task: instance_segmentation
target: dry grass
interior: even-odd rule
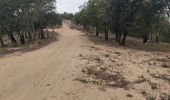
[[[126,43],[126,47],[132,49],[144,51],[148,51],[161,52],[170,52],[170,43],[158,43],[160,44],[151,43],[143,44],[141,39],[134,38],[132,37],[128,37]],[[82,27],[73,25],[71,25],[71,28],[74,29],[87,33],[88,38],[89,36],[89,40],[90,40],[96,44],[103,44],[107,43],[108,45],[108,43],[113,45],[117,47],[117,45],[119,48],[119,44],[118,46],[117,43],[115,43],[115,38],[114,34],[109,34],[109,41],[105,41],[104,38],[104,34],[100,34],[99,37],[97,37],[95,36],[95,32],[89,31],[91,32],[85,32]]]
[[[156,96],[152,94],[148,95],[146,100],[156,100]]]
[[[82,70],[82,72],[86,74],[89,78],[79,78],[78,80],[84,83],[91,83],[99,85],[104,86],[116,87],[125,88],[127,87],[129,82],[119,73],[118,72],[112,73],[114,72],[108,72],[110,71],[106,68],[90,67],[87,68]]]
[[[50,44],[51,43],[58,40],[58,38],[59,34],[54,32],[50,32],[50,37],[49,37],[45,39],[41,39],[31,42],[33,43],[22,45],[16,45],[14,48],[11,44],[11,43],[6,42],[8,43],[4,45],[6,46],[2,48],[0,48],[0,57],[2,57],[8,54],[11,54],[15,52],[22,52],[23,53],[28,52],[39,49]]]
[[[160,95],[160,100],[170,100],[170,95],[164,93]]]
[[[134,96],[131,94],[127,94],[127,98],[128,97],[132,98]]]
[[[162,43],[156,44],[148,43],[144,45],[140,39],[137,39],[129,37],[127,39],[127,43],[126,47],[120,46],[119,45],[115,43],[114,35],[110,35],[111,38],[107,41],[104,40],[103,35],[96,37],[94,33],[89,33],[85,35],[82,36],[85,36],[95,45],[84,48],[89,51],[87,54],[85,53],[81,60],[87,61],[89,63],[83,63],[83,72],[82,76],[78,78],[80,82],[94,84],[100,87],[101,86],[107,88],[114,88],[123,89],[124,92],[125,90],[125,96],[130,98],[133,97],[132,99],[136,97],[135,93],[134,95],[128,94],[135,91],[138,95],[142,95],[147,100],[161,100],[159,96],[163,92],[168,93],[169,87],[170,78],[169,76],[170,54],[169,56],[170,48],[170,44],[166,43]],[[162,98],[169,97],[167,96],[162,96]],[[84,30],[78,29],[82,32]],[[164,100],[170,100],[168,99],[161,99]]]

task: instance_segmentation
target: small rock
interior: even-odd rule
[[[130,94],[127,94],[127,97],[131,97],[129,98],[134,97]]]
[[[50,86],[50,84],[46,84],[46,86]]]

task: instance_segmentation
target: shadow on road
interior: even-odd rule
[[[26,44],[23,46],[19,45],[21,46],[12,47],[8,47],[0,48],[0,58],[4,57],[5,56],[16,52],[20,52],[20,54],[28,52],[31,52],[35,50],[41,49],[41,48],[46,46],[54,42],[58,41],[59,35],[60,37],[59,33],[55,32],[50,32],[50,36],[49,37],[44,39],[40,39],[35,41],[30,44]]]

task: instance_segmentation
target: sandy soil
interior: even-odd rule
[[[83,33],[79,31],[71,29],[65,24],[61,29],[54,30],[59,33],[58,39],[59,40],[47,46],[35,51],[25,53],[17,52],[6,56],[0,59],[0,100],[144,100],[148,97],[155,96],[160,100],[160,95],[165,98],[170,92],[170,55],[166,53],[153,53],[121,48],[117,48],[110,45],[95,45],[95,43],[90,41],[87,36]]]

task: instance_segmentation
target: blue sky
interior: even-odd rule
[[[68,12],[70,13],[74,13],[79,11],[79,5],[80,7],[83,3],[89,1],[87,0],[57,0],[57,10],[59,13]]]

